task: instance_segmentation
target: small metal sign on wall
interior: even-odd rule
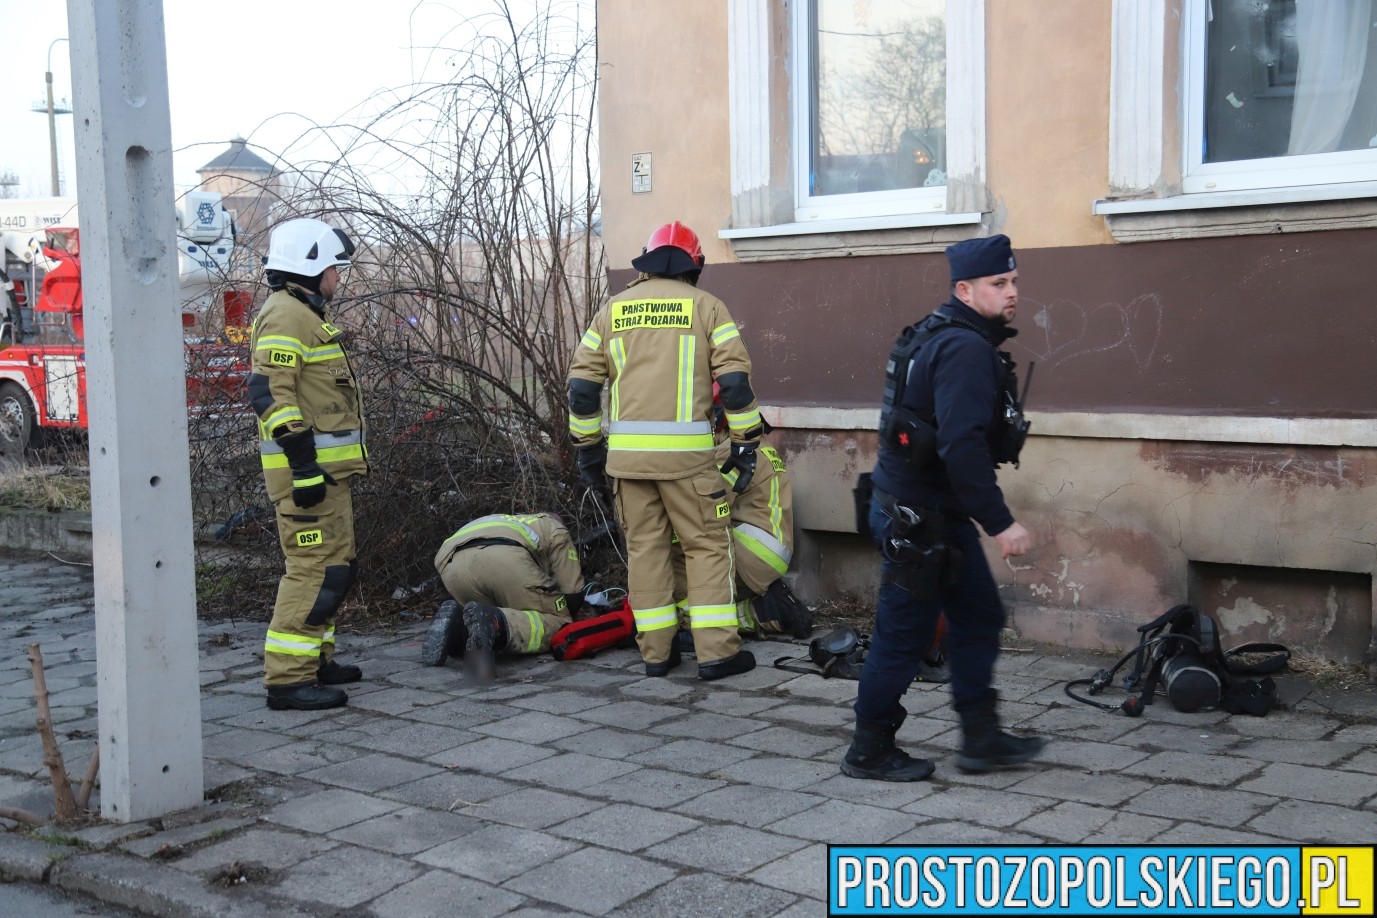
[[[632,190],[635,194],[652,192],[652,154],[648,152],[632,154]]]

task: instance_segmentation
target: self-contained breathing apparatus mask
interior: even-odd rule
[[[944,328],[954,325],[974,331],[995,348],[1004,372],[999,399],[992,425],[999,435],[992,454],[995,466],[1011,462],[1016,468],[1031,425],[1023,413],[1035,364],[1030,362],[1022,394],[1019,394],[1015,362],[1007,352],[998,350],[985,331],[959,317],[939,309],[919,323],[905,327],[897,339],[886,366],[886,382],[879,430],[881,443],[901,453],[916,466],[922,467],[937,460],[937,431],[935,420],[922,417],[903,405],[911,364],[921,348]]]

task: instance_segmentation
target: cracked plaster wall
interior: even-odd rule
[[[984,541],[1014,628],[1030,639],[1083,648],[1127,648],[1136,642],[1135,627],[1189,597],[1191,562],[1247,566],[1290,585],[1283,592],[1244,580],[1226,591],[1228,599],[1208,610],[1218,615],[1230,645],[1244,638],[1285,642],[1297,648],[1324,649],[1333,659],[1363,661],[1372,639],[1370,576],[1377,564],[1377,458],[1374,450],[1052,437],[1032,437],[1019,470],[1001,469],[1000,481],[1015,515],[1035,535],[1036,549],[1020,559],[1001,560],[991,539]],[[778,431],[775,436],[793,475],[799,543],[795,568],[804,595],[826,598],[851,595],[872,603],[879,569],[874,549],[855,535],[851,490],[858,474],[873,467],[875,435],[869,432]],[[1364,602],[1340,601],[1326,571],[1366,576]]]

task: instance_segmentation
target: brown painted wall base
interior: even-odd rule
[[[1377,229],[1019,250],[1021,306],[1010,351],[1021,365],[1038,362],[1031,406],[1042,411],[1115,411],[1284,417],[1377,417],[1368,371],[1377,338],[1377,317],[1353,272],[1377,251]],[[707,266],[700,284],[723,300],[740,326],[753,360],[756,390],[765,404],[879,407],[884,364],[897,332],[947,299],[950,284],[942,254],[914,254]],[[635,276],[629,269],[609,272],[614,291]]]

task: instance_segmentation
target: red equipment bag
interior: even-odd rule
[[[572,622],[560,628],[552,637],[551,652],[558,661],[569,661],[588,656],[631,637],[635,634],[634,616],[628,601],[624,599],[620,607],[599,616]]]

